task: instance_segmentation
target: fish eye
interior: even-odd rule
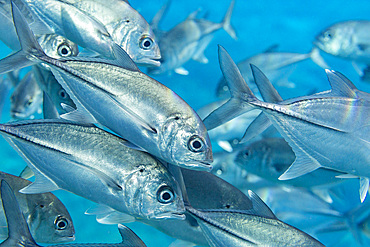
[[[199,136],[195,135],[191,137],[188,142],[188,147],[191,151],[196,152],[200,152],[204,150],[204,142]]]
[[[33,102],[33,98],[30,98],[25,104],[26,107],[29,107],[32,103]]]
[[[65,90],[64,89],[60,89],[58,92],[59,97],[63,99],[66,99],[67,98],[67,94]]]
[[[161,186],[158,191],[157,194],[157,200],[161,203],[167,204],[173,202],[175,198],[175,196],[171,188],[167,186]]]
[[[250,154],[250,151],[248,150],[246,150],[243,155],[244,158],[248,158]]]
[[[145,37],[141,39],[140,42],[140,47],[145,50],[147,50],[151,48],[153,46],[154,42],[151,38],[147,37]]]
[[[330,40],[332,37],[332,35],[330,31],[326,31],[324,34],[324,39],[326,40]]]
[[[72,52],[71,48],[66,44],[65,43],[61,43],[63,44],[59,45],[57,49],[58,55],[62,57],[66,57],[71,56]]]
[[[62,216],[58,216],[55,221],[54,223],[55,229],[59,230],[63,230],[67,228],[68,224],[68,220],[64,217]]]

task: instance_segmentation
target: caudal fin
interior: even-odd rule
[[[28,225],[25,219],[13,192],[13,191],[9,185],[5,180],[1,180],[1,194],[2,202],[8,226],[8,238],[0,246],[21,246],[20,239],[27,246],[38,246],[34,240],[29,230]]]
[[[45,55],[30,29],[28,24],[26,20],[14,2],[12,0],[12,11],[13,19],[16,30],[21,46],[21,50],[1,60],[0,61],[0,74],[6,73],[15,70],[20,69],[24,67],[30,66],[39,62],[37,58]]]
[[[244,80],[238,68],[230,56],[227,52],[223,47],[219,45],[219,61],[222,72],[230,90],[231,96],[230,100],[208,115],[203,121],[207,129],[209,130],[229,121],[238,116],[244,113],[254,109],[254,107],[246,103],[253,101],[258,101]]]
[[[224,30],[234,39],[236,40],[237,38],[236,32],[234,28],[232,27],[231,22],[230,22],[233,9],[234,8],[235,0],[232,0],[228,9],[226,13],[222,22]]]

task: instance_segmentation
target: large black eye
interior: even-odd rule
[[[25,107],[27,107],[31,106],[32,102],[33,102],[33,98],[31,98],[26,102],[25,103]]]
[[[145,37],[141,39],[140,42],[140,47],[143,49],[147,50],[151,48],[153,46],[154,42],[151,38],[147,37]]]
[[[199,136],[195,135],[191,137],[188,142],[188,147],[191,151],[195,152],[199,152],[203,151],[204,147],[204,142]]]
[[[62,57],[66,57],[71,56],[72,52],[71,48],[67,45],[67,44],[63,43],[59,45],[57,49],[58,55]]]
[[[58,93],[59,97],[62,99],[67,99],[68,94],[66,92],[63,88],[59,90]]]
[[[157,200],[162,203],[167,204],[173,202],[173,201],[175,198],[175,196],[171,188],[167,186],[164,186],[160,187],[157,193]]]
[[[62,216],[58,216],[55,221],[54,223],[55,229],[59,230],[63,230],[67,228],[68,224],[68,220]]]
[[[332,37],[332,35],[330,31],[326,31],[324,34],[324,39],[326,40],[330,40]]]

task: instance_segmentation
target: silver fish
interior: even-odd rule
[[[34,18],[32,19],[37,20],[38,26],[42,26],[45,30],[46,33],[54,33],[63,36],[82,47],[96,52],[108,58],[114,59],[115,57],[112,46],[115,44],[111,36],[103,24],[94,18],[88,15],[82,11],[71,5],[62,1],[56,0],[11,0],[18,4],[26,16],[32,15]]]
[[[231,16],[234,5],[234,0],[232,0],[230,5],[222,22],[216,23],[203,19],[196,19],[197,11],[189,15],[187,19],[176,26],[161,36],[161,37],[158,43],[161,51],[161,65],[158,67],[154,67],[148,68],[148,74],[160,74],[174,70],[180,74],[187,75],[188,71],[183,68],[182,65],[191,59],[204,63],[208,63],[208,59],[204,56],[204,51],[212,40],[214,32],[222,28],[233,38],[236,39],[236,34],[230,23]]]
[[[40,87],[50,98],[52,102],[59,114],[63,114],[68,112],[61,106],[64,104],[74,108],[76,107],[72,100],[66,91],[62,87],[58,82],[55,77],[50,70],[46,70],[43,66],[34,65],[36,66],[32,66],[32,71]],[[46,101],[43,101],[45,106]]]
[[[40,45],[44,49],[45,53],[54,58],[60,58],[70,56],[77,56],[79,51],[77,45],[66,38],[55,34],[46,34],[42,35],[37,35],[37,39]],[[0,38],[8,47],[14,51],[21,49],[16,32],[11,13],[11,6],[10,1],[6,0],[0,2],[0,19],[2,24],[1,27]],[[34,20],[27,20],[32,23]]]
[[[296,161],[278,178],[284,180],[298,177],[322,167],[349,174],[340,177],[355,177],[360,178],[360,197],[363,202],[367,193],[369,185],[370,170],[368,166],[370,162],[370,132],[368,124],[370,120],[370,94],[358,90],[348,79],[338,72],[326,70],[329,81],[332,87],[331,91],[327,91],[309,96],[300,97],[280,102],[281,98],[263,73],[256,66],[251,66],[257,84],[265,100],[269,99],[276,103],[270,103],[261,101],[256,98],[243,79],[235,64],[225,50],[221,46],[219,52],[221,68],[231,90],[232,97],[228,102],[209,115],[204,121],[206,126],[211,129],[245,112],[255,109],[263,110],[262,122],[271,122],[292,148],[296,156]],[[258,126],[254,125],[254,132]]]
[[[335,177],[343,174],[343,173],[323,168],[317,170],[291,180],[280,180],[278,179],[289,167],[295,161],[295,155],[292,149],[284,139],[280,138],[269,138],[256,141],[238,150],[235,159],[235,164],[246,170],[246,171],[254,174],[273,182],[288,185],[292,185],[298,187],[305,187],[305,188],[324,185],[332,185],[341,182],[342,180]]]
[[[182,174],[188,198],[190,202],[194,207],[204,209],[212,208],[213,209],[229,209],[248,210],[253,207],[251,199],[239,190],[230,184],[214,175],[208,172],[203,172],[186,169],[181,169]],[[207,240],[203,235],[199,226],[194,217],[190,213],[185,213],[187,218],[183,221],[176,220],[156,221],[150,221],[146,220],[140,221],[154,227],[172,237],[199,245],[207,245]]]
[[[67,0],[63,2],[68,3],[89,15],[90,16],[97,19],[104,25],[114,41],[124,49],[130,56],[135,63],[146,65],[159,66],[160,62],[158,61],[161,57],[159,48],[155,38],[155,36],[149,25],[143,17],[125,1],[119,0]]]
[[[35,174],[35,182],[20,191],[24,193],[36,193],[63,189],[100,204],[108,206],[120,212],[125,219],[132,221],[134,217],[149,219],[183,218],[184,207],[181,194],[178,190],[177,184],[164,166],[148,154],[124,146],[125,140],[91,125],[83,125],[73,124],[63,120],[35,120],[1,125],[1,133],[5,138],[19,153],[26,161]]]
[[[272,46],[264,52],[250,57],[238,63],[237,64],[240,72],[244,79],[250,86],[253,92],[257,93],[256,87],[253,81],[253,77],[252,73],[250,69],[250,64],[253,64],[262,70],[272,81],[280,75],[286,73],[287,69],[291,70],[293,69],[292,65],[299,63],[308,59],[312,59],[312,60],[326,68],[329,66],[321,64],[323,63],[316,62],[319,58],[318,50],[314,49],[309,53],[306,54],[298,53],[281,52],[275,51],[275,46]],[[217,87],[216,92],[217,97],[229,97],[229,89],[226,80],[222,77],[218,83]]]
[[[6,247],[23,246],[36,247],[40,246],[35,241],[30,231],[20,206],[17,200],[11,187],[5,180],[1,180],[1,195],[2,203],[6,217],[9,230],[9,235],[7,239],[2,243],[0,245]],[[53,245],[54,246],[69,246],[73,247],[94,246],[121,247],[144,247],[146,246],[138,236],[134,233],[127,227],[123,225],[118,225],[118,230],[123,240],[120,244],[113,243],[115,244],[95,244],[97,243],[89,244],[77,244]],[[45,236],[48,232],[42,232]]]
[[[78,108],[60,117],[66,119],[81,122],[99,123],[110,129],[132,143],[131,147],[142,149],[170,163],[188,168],[208,170],[212,167],[208,164],[212,161],[212,153],[211,144],[205,127],[202,121],[190,106],[170,89],[141,72],[127,54],[118,45],[114,45],[117,60],[106,60],[87,58],[78,58],[57,60],[45,55],[35,40],[24,19],[15,4],[13,10],[14,19],[23,49],[15,54],[9,56],[2,61],[0,72],[4,73],[20,66],[26,66],[41,62],[50,66],[55,77],[72,99]]]
[[[319,34],[315,37],[314,45],[315,45],[322,50],[327,53],[335,56],[366,64],[370,64],[370,21],[361,20],[361,21],[352,20],[337,23],[325,29]]]
[[[30,181],[0,171],[0,180],[6,181],[11,186],[31,232],[34,238],[37,242],[48,243],[70,242],[75,240],[75,232],[72,219],[66,208],[58,198],[51,193],[33,194],[24,194],[17,192],[21,189],[32,183]],[[6,227],[6,219],[2,208],[0,208],[0,236],[3,240],[9,235]]]
[[[32,72],[33,71],[29,71],[24,77],[17,86],[10,97],[11,105],[10,113],[13,118],[23,119],[27,118],[41,110],[42,98],[42,91],[38,85]]]
[[[210,246],[215,246],[219,247],[224,246],[324,246],[318,241],[307,234],[277,219],[271,211],[258,196],[251,191],[248,191],[250,197],[253,198],[253,209],[251,210],[211,209],[196,209],[190,206],[185,207],[188,212],[195,217],[207,239]]]

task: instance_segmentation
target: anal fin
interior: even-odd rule
[[[315,160],[302,152],[295,152],[296,156],[296,160],[294,162],[279,178],[279,180],[286,180],[296,178],[311,172],[321,167],[321,165]]]

